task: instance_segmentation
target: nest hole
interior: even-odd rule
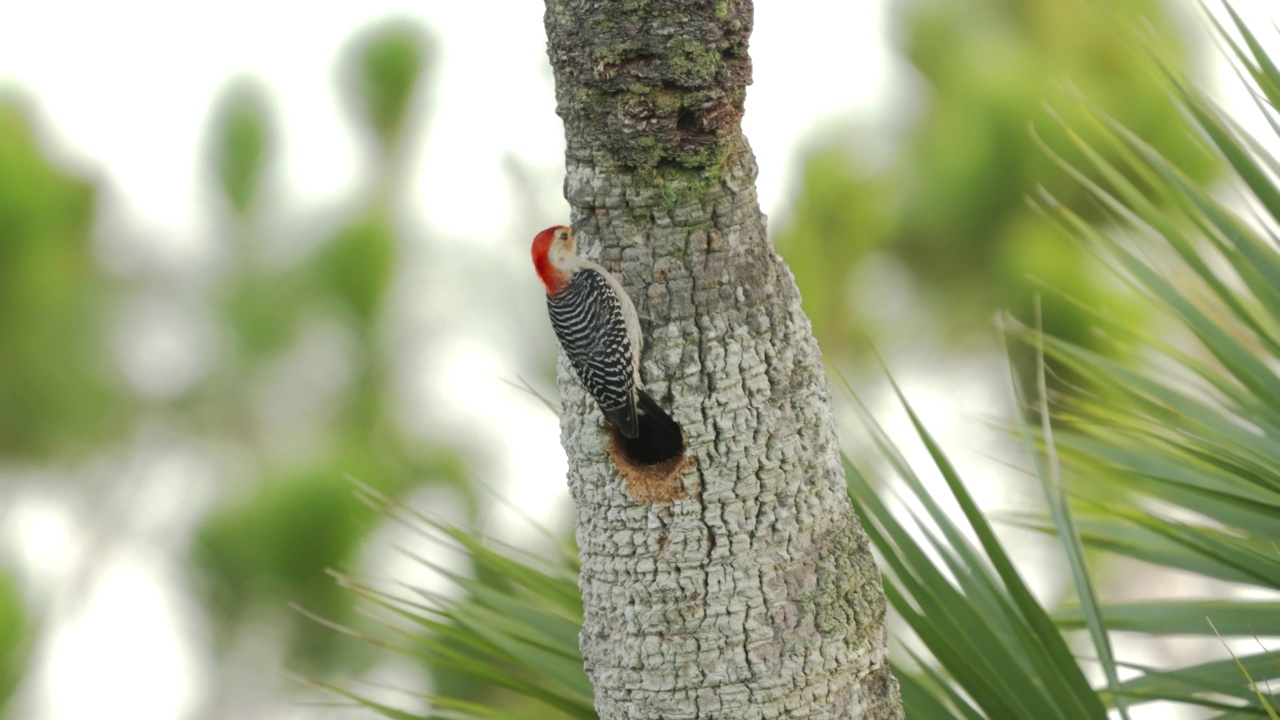
[[[683,481],[684,470],[694,461],[687,453],[687,435],[681,427],[679,438],[626,438],[611,423],[607,423],[609,442],[609,458],[624,480],[628,496],[637,502],[668,503],[687,497]]]

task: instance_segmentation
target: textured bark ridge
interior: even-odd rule
[[[649,393],[669,410],[686,430],[689,460],[676,477],[679,492],[653,502],[635,498],[609,456],[611,444],[598,411],[562,358],[559,375],[563,405],[561,438],[569,458],[569,487],[576,503],[585,619],[580,645],[603,719],[902,718],[897,684],[888,671],[884,596],[867,541],[848,502],[826,378],[792,275],[770,246],[755,193],[755,160],[738,125],[750,67],[745,48],[751,25],[751,3],[674,0],[547,0],[546,24],[559,104],[568,137],[566,195],[577,213],[597,216],[584,230],[586,252],[621,278],[637,307],[647,341],[642,370]]]

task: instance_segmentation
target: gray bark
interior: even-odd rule
[[[898,686],[888,670],[884,595],[867,540],[848,503],[826,376],[792,276],[769,243],[755,191],[756,162],[739,126],[751,70],[747,49],[752,9],[748,1],[692,2],[685,0],[547,0],[546,29],[567,145],[566,196],[577,213],[597,216],[585,229],[587,252],[622,280],[643,319],[646,342],[642,371],[649,391],[685,427],[688,460],[655,474],[629,466],[602,425],[601,414],[561,358],[562,440],[569,459],[569,486],[576,504],[585,618],[581,647],[601,718],[902,718]]]

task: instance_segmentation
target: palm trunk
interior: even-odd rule
[[[753,13],[749,0],[713,2],[681,0],[547,0],[546,25],[559,107],[567,137],[566,196],[577,212],[598,218],[583,230],[600,245],[599,261],[622,279],[641,316],[646,339],[643,367],[647,388],[687,432],[687,461],[654,474],[627,464],[602,426],[600,412],[561,360],[562,440],[569,459],[569,485],[576,504],[585,620],[580,642],[601,718],[902,718],[898,687],[888,668],[885,599],[868,543],[848,501],[828,388],[819,351],[791,274],[770,245],[755,193],[756,162],[739,126],[751,70],[747,49]]]

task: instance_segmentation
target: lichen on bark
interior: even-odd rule
[[[746,50],[751,27],[750,3],[736,0],[713,3],[685,3],[674,0],[634,0],[630,2],[557,2],[547,2],[546,21],[552,65],[556,69],[558,110],[567,125],[595,130],[569,136],[568,156],[586,160],[594,156],[634,171],[656,183],[670,180],[682,170],[714,176],[722,166],[734,136],[738,133],[752,67]]]
[[[686,2],[679,0],[547,0],[546,24],[560,114],[566,126],[566,196],[577,213],[596,216],[585,229],[591,256],[619,276],[638,308],[646,340],[642,369],[648,390],[685,427],[691,461],[680,479],[683,499],[655,503],[634,499],[609,457],[610,442],[599,412],[561,359],[562,439],[569,461],[569,486],[576,505],[585,616],[581,647],[601,718],[901,718],[897,685],[888,670],[884,596],[867,540],[849,506],[822,360],[791,274],[769,243],[755,193],[756,162],[739,126],[752,67],[747,53],[752,7],[748,1]]]

